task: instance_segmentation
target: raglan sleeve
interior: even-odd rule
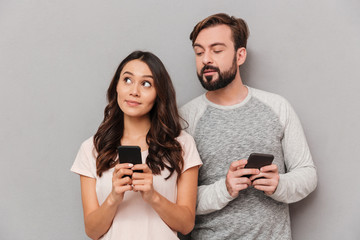
[[[275,192],[271,197],[276,200],[281,202],[290,203],[296,202],[304,198],[312,192],[317,187],[317,177],[316,168],[311,155],[302,126],[298,117],[289,103],[285,100],[285,105],[283,113],[285,117],[284,124],[284,135],[282,141],[282,145],[286,170],[286,174],[280,174],[280,178],[278,186]]]
[[[225,182],[225,179],[221,179],[210,185],[204,185],[198,186],[198,194],[196,210],[196,214],[198,215],[202,215],[211,213],[219,210],[223,208],[230,202],[235,199],[234,197],[230,196],[230,195],[227,190]]]
[[[226,188],[225,179],[221,179],[216,182],[212,184],[208,185],[204,185],[198,186],[197,199],[196,214],[199,215],[207,214],[221,209],[226,206],[229,202],[233,200],[234,198],[230,196]],[[202,114],[206,110],[206,105],[202,99],[202,97],[200,97],[180,108],[180,114],[183,119],[183,127],[188,133],[194,137],[195,133],[196,125]]]

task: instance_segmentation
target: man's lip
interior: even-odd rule
[[[206,75],[204,76],[208,75],[212,75],[218,72],[214,70],[208,71],[210,70],[207,70],[203,72],[203,75]]]
[[[207,65],[205,66],[204,66],[201,72],[203,73],[201,74],[208,75],[212,75],[218,72],[218,69],[216,67],[208,65]]]

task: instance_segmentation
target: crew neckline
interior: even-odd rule
[[[248,93],[244,100],[242,102],[232,105],[222,105],[211,102],[206,96],[206,93],[203,94],[202,97],[205,102],[209,105],[216,108],[221,109],[227,109],[229,110],[237,108],[242,106],[246,104],[250,99],[252,95],[252,88],[249,87],[245,85],[245,86],[248,90]]]

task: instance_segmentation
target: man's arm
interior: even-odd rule
[[[227,179],[221,179],[210,185],[203,185],[198,187],[198,195],[196,211],[197,215],[207,214],[221,209],[225,207],[228,203],[237,197],[240,191],[246,189],[251,185],[251,180],[247,177],[242,177],[245,175],[250,175],[259,174],[259,169],[245,169],[244,167],[247,163],[247,159],[243,159],[233,162],[230,166],[226,178]]]
[[[226,206],[229,202],[236,198],[237,197],[231,197],[228,192],[226,187],[225,180],[226,179],[221,179],[216,182],[210,185],[206,185],[198,186],[197,199],[196,214],[198,215],[202,215],[210,213],[221,209]]]
[[[280,178],[276,191],[270,196],[274,199],[281,202],[290,203],[296,202],[304,198],[316,188],[317,184],[317,178],[316,169],[300,122],[296,114],[290,105],[291,104],[287,104],[284,136],[282,142],[285,163],[287,171],[285,174],[279,174]]]

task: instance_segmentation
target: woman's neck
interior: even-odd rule
[[[121,145],[135,145],[140,146],[141,150],[143,151],[148,149],[148,146],[146,142],[146,136],[150,128],[151,124],[149,116],[145,116],[141,118],[137,118],[126,116],[124,116],[124,130],[123,135],[121,141]]]

